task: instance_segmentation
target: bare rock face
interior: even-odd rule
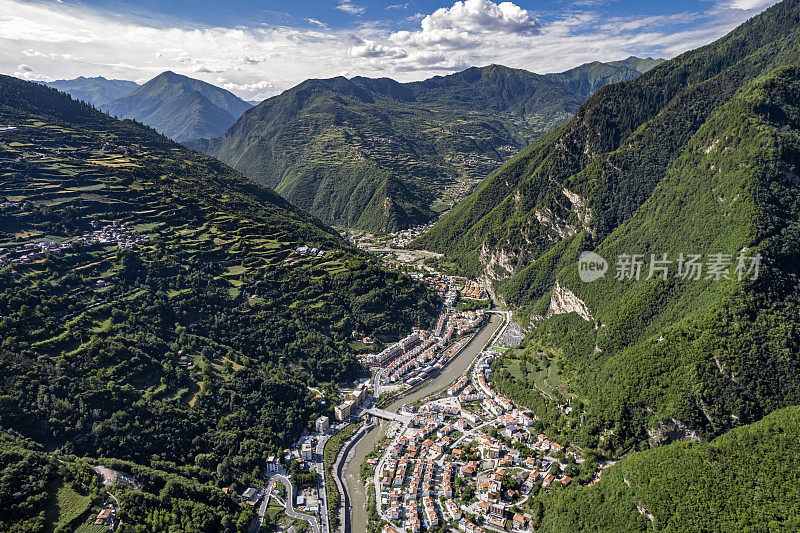
[[[653,524],[655,523],[655,519],[653,515],[642,505],[637,503],[636,507],[639,513],[643,515],[650,520]]]
[[[491,281],[503,280],[512,276],[515,272],[512,255],[501,248],[491,248],[485,241],[479,251],[479,259],[481,263],[485,265],[484,270],[484,275]]]
[[[557,279],[552,292],[549,308],[547,312],[547,317],[574,312],[578,314],[583,319],[589,321],[593,320],[592,314],[587,305],[569,289],[561,286]]]
[[[652,428],[647,431],[649,436],[656,445],[668,444],[672,442],[681,441],[699,442],[699,438],[696,432],[690,428],[683,422],[674,418],[670,418],[660,422],[656,428]]]
[[[479,260],[485,265],[483,271],[478,277],[478,282],[485,287],[486,287],[492,299],[504,306],[506,305],[503,295],[495,290],[495,286],[496,282],[505,280],[513,276],[517,271],[515,264],[516,257],[511,253],[502,248],[490,248],[485,241],[479,252]]]
[[[577,232],[576,228],[568,224],[554,213],[552,210],[546,207],[541,207],[534,210],[534,216],[542,228],[542,232],[549,241],[557,242],[573,235]]]
[[[575,193],[564,187],[562,190],[562,194],[569,200],[572,205],[572,211],[576,214],[582,225],[583,229],[594,237],[596,236],[595,232],[591,226],[591,222],[593,217],[591,209],[586,205],[586,201],[582,197]]]

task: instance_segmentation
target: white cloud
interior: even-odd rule
[[[366,10],[363,7],[348,1],[340,1],[336,8],[337,9],[342,11],[353,15],[357,15],[361,14]]]
[[[28,49],[23,51],[22,50],[22,54],[27,57],[49,57],[49,54],[46,54],[40,51],[32,49]]]
[[[732,8],[742,10],[751,10],[765,7],[768,5],[774,4],[776,2],[773,0],[734,0],[728,5]]]
[[[348,54],[353,57],[380,57],[403,58],[408,55],[405,51],[398,47],[387,46],[368,39],[364,40],[356,38],[358,42],[348,49]]]
[[[531,13],[510,2],[504,2],[497,4],[489,0],[466,0],[457,2],[451,8],[441,8],[426,17],[421,23],[422,31],[429,31],[455,29],[473,32],[529,33],[534,33],[540,28],[540,24]]]
[[[32,49],[23,50],[22,53],[25,57],[34,58],[38,58],[57,59],[63,61],[79,61],[83,59],[83,58],[72,55],[74,54],[64,53],[46,53],[38,50]]]
[[[454,56],[441,51],[416,51],[409,54],[407,61],[397,63],[396,68],[398,72],[416,72],[421,70],[436,71],[446,71],[453,72],[463,70],[472,66],[461,56]]]
[[[351,61],[347,53],[348,43],[342,34],[321,28],[296,28],[260,26],[251,28],[177,27],[167,24],[143,24],[83,7],[77,8],[55,3],[32,3],[19,0],[0,0],[0,71],[31,79],[49,79],[101,75],[141,81],[146,80],[165,70],[170,70],[213,82],[220,75],[238,88],[237,93],[248,100],[276,93],[275,87],[287,88],[306,78],[333,74],[347,68]],[[30,67],[31,71],[18,69],[20,62]]]
[[[16,70],[13,72],[13,76],[23,79],[29,80],[33,80],[40,79],[34,72],[30,66],[26,64],[20,64],[16,66]],[[49,80],[42,80],[45,81],[51,81]]]
[[[479,46],[487,35],[534,35],[540,31],[542,25],[530,12],[510,2],[495,3],[489,0],[459,0],[451,8],[440,8],[420,21],[420,30],[395,32],[390,37],[395,43],[425,47],[435,46],[456,49],[463,49]]]
[[[177,27],[172,23],[155,21],[141,22],[87,8],[52,2],[31,2],[24,0],[0,0],[0,71],[27,79],[47,80],[99,75],[142,82],[167,69],[223,86],[246,99],[263,99],[307,79],[342,75],[385,76],[407,81],[460,70],[468,66],[497,63],[538,72],[559,72],[589,61],[622,59],[628,55],[669,57],[714,40],[754,14],[746,8],[758,0],[717,0],[706,11],[665,16],[610,18],[588,8],[562,14],[543,25],[534,13],[510,2],[483,0],[458,1],[412,20],[397,21],[411,30],[393,31],[392,25],[362,21],[346,29],[332,29],[315,19],[300,22],[301,27],[259,25],[251,27]],[[364,8],[344,0],[338,6],[359,15]]]
[[[264,80],[256,82],[242,84],[226,82],[224,78],[218,78],[214,81],[220,86],[227,90],[238,93],[252,94],[251,100],[264,99],[273,96],[279,92],[273,83]]]

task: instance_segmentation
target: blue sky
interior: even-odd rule
[[[621,59],[631,55],[668,58],[716,39],[751,16],[774,4],[775,0],[668,0],[657,2],[626,0],[517,0],[509,3],[486,0],[387,0],[273,1],[139,0],[0,0],[0,71],[28,79],[48,80],[94,74],[142,82],[168,69],[220,85],[250,100],[268,97],[308,78],[342,75],[388,76],[404,81],[457,71],[469,66],[496,63],[543,73],[562,71],[588,61]]]
[[[417,20],[412,17],[417,13],[428,14],[442,7],[449,7],[454,3],[430,0],[402,1],[398,0],[378,1],[364,1],[352,0],[348,2],[309,0],[296,0],[289,2],[278,2],[242,0],[209,1],[171,0],[145,0],[136,2],[115,0],[91,0],[85,1],[63,0],[62,4],[98,8],[119,14],[124,13],[144,19],[171,20],[176,23],[233,26],[260,23],[301,26],[310,19],[318,20],[335,29],[347,28],[364,21],[382,21],[388,25],[407,28],[417,25]],[[651,2],[631,0],[589,0],[579,1],[558,0],[554,1],[519,1],[513,2],[522,8],[533,12],[543,19],[555,19],[564,13],[589,10],[609,16],[660,15],[706,11],[714,2],[693,0],[669,0],[661,2]],[[759,5],[759,2],[749,2],[749,5]]]

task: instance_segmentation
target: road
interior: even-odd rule
[[[491,314],[488,322],[483,323],[482,328],[467,346],[463,348],[456,358],[450,361],[437,377],[425,383],[425,386],[410,394],[399,398],[386,408],[387,411],[395,412],[406,403],[411,404],[432,394],[446,388],[465,373],[489,341],[495,338],[499,328],[507,314]]]
[[[336,458],[332,466],[332,477],[336,485],[337,490],[339,493],[339,504],[338,508],[340,531],[346,531],[348,522],[345,515],[349,512],[350,508],[349,497],[341,478],[343,467],[343,451],[346,446],[343,446]]]
[[[390,406],[387,410],[396,410],[401,404],[418,400],[434,394],[446,386],[468,370],[469,366],[480,356],[485,346],[488,346],[503,334],[508,326],[511,317],[510,313],[492,315],[490,323],[497,326],[494,328],[484,327],[462,353],[459,359],[466,353],[468,362],[461,360],[459,367],[461,371],[458,376],[453,376],[438,387],[434,386],[441,380],[436,380],[428,386],[408,397],[402,398]],[[376,505],[378,514],[385,520],[389,521],[389,517],[382,511],[380,503],[380,477],[386,457],[385,453],[380,459],[374,471],[373,480],[375,488]],[[401,437],[404,431],[399,431],[396,435],[394,441]]]
[[[294,488],[290,480],[284,474],[274,474],[268,480],[266,493],[259,508],[257,518],[249,531],[252,533],[258,533],[269,505],[273,492],[277,482],[281,482],[284,486],[286,491],[286,498],[285,511],[287,515],[292,518],[309,522],[311,528],[314,533],[321,533],[316,517],[298,512],[294,509]],[[320,500],[320,509],[322,509],[322,500]],[[321,513],[321,516],[327,516],[327,513]]]
[[[381,381],[385,372],[385,369],[379,369],[375,374],[373,378],[373,396],[376,400],[379,399],[381,391]]]
[[[316,465],[315,469],[317,473],[317,485],[319,501],[319,518],[322,533],[326,533],[330,532],[330,526],[328,522],[327,502],[327,498],[325,474],[323,453],[325,445],[330,437],[329,435],[325,434],[319,437],[317,443],[315,453]]]
[[[281,474],[275,474],[272,479],[279,481],[283,484],[286,490],[286,506],[285,510],[287,515],[292,518],[309,522],[311,528],[314,533],[320,533],[320,529],[316,517],[306,514],[297,512],[294,508],[294,501],[295,497],[294,492],[294,488],[290,480],[285,476]]]
[[[395,254],[418,258],[417,260],[429,258],[438,258],[442,257],[442,254],[425,250],[411,249],[386,247],[366,246],[358,246],[362,249],[372,253],[393,253]]]
[[[249,530],[249,533],[258,533],[263,522],[263,519],[269,504],[270,499],[272,495],[272,491],[274,487],[274,482],[270,480],[267,486],[267,494],[263,499],[258,511],[258,514],[256,519]]]
[[[114,506],[115,520],[117,521],[116,528],[121,528],[123,524],[122,520],[119,518],[120,510],[119,502],[117,498],[114,494],[108,492],[106,493],[113,501],[112,505]]]

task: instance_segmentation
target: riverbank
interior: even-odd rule
[[[339,509],[342,504],[340,500],[342,495],[340,491],[339,486],[331,472],[331,470],[337,466],[336,462],[340,452],[345,443],[355,432],[361,421],[350,424],[334,435],[326,442],[323,453],[323,460],[326,492],[325,499],[327,504],[328,522],[332,531],[338,526],[339,520]]]
[[[439,375],[411,393],[400,396],[385,409],[394,412],[407,403],[413,403],[444,389],[467,372],[475,359],[503,325],[504,317],[499,314],[491,314],[489,319],[471,341],[442,371]],[[350,501],[351,509],[350,521],[353,531],[361,532],[366,531],[368,518],[366,485],[360,478],[360,465],[366,457],[387,433],[390,422],[383,421],[364,436],[362,440],[355,445],[352,457],[343,475]]]

